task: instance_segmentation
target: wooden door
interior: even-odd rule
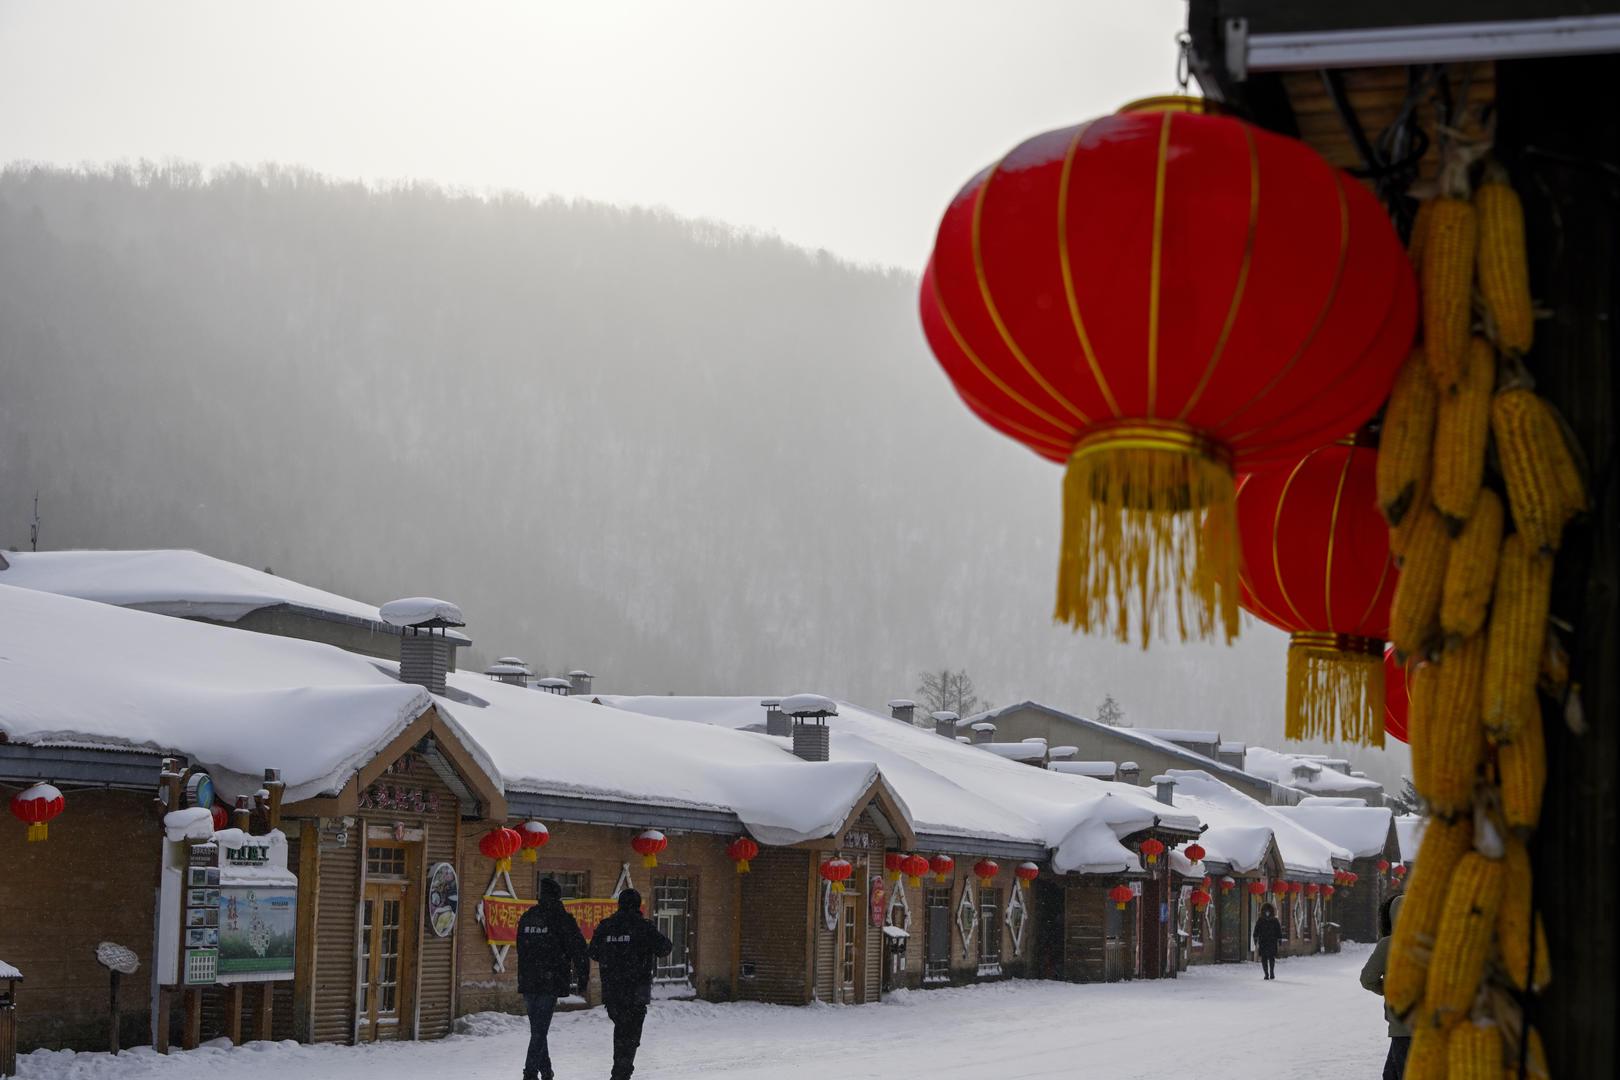
[[[837,979],[837,1000],[842,1003],[857,1003],[860,999],[860,982],[864,967],[860,936],[863,923],[861,898],[859,894],[847,893],[842,896],[837,943],[835,951]]]
[[[408,949],[405,916],[405,886],[403,882],[373,882],[366,886],[362,904],[360,948],[361,952],[360,1029],[362,1041],[401,1038],[400,1023],[409,984]]]

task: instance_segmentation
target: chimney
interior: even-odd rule
[[[1119,762],[1117,773],[1118,781],[1135,786],[1139,786],[1140,778],[1140,766],[1134,761]]]
[[[996,730],[996,725],[988,721],[980,721],[972,725],[972,743],[977,744],[984,744],[994,741]]]
[[[792,724],[786,713],[782,712],[780,699],[774,698],[768,698],[761,701],[760,705],[766,709],[766,733],[773,736],[789,737],[792,733]]]
[[[531,672],[526,663],[520,658],[508,656],[499,658],[496,662],[485,669],[484,674],[495,681],[518,686],[526,686]]]
[[[888,703],[892,718],[911,726],[914,722],[915,702],[907,699],[896,699]]]
[[[573,684],[567,679],[556,677],[547,677],[536,680],[534,687],[538,690],[560,696],[566,696],[570,694]]]
[[[461,611],[455,604],[427,597],[412,597],[388,602],[378,610],[383,621],[401,630],[399,679],[403,682],[421,686],[436,694],[444,694],[446,675],[450,666],[452,647],[446,633],[449,628],[466,625]]]
[[[1245,768],[1246,744],[1239,742],[1229,742],[1221,742],[1217,748],[1217,760],[1223,764],[1241,770]]]
[[[957,713],[952,711],[936,711],[931,714],[936,734],[943,737],[956,738],[956,730],[959,717]]]
[[[591,694],[594,676],[589,672],[582,669],[576,669],[568,673],[568,678],[571,685],[571,694],[577,696],[587,696]]]
[[[823,696],[811,694],[797,694],[780,701],[780,710],[792,720],[792,745],[794,754],[805,761],[826,762],[830,757],[830,732],[826,723],[827,717],[837,714],[836,703]]]
[[[1158,801],[1166,805],[1173,805],[1173,790],[1176,785],[1176,780],[1168,775],[1158,775],[1151,778],[1156,788],[1156,797]]]

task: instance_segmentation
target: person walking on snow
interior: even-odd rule
[[[548,1031],[559,998],[576,992],[583,997],[588,989],[589,965],[587,945],[575,919],[563,905],[560,885],[552,877],[541,880],[538,904],[524,912],[517,928],[518,988],[526,1003],[530,1026],[530,1036],[522,1080],[552,1080],[554,1074],[548,1047]]]
[[[598,963],[604,1004],[614,1025],[612,1080],[629,1080],[634,1071],[634,1062],[649,1004],[657,960],[672,953],[673,944],[641,912],[641,895],[628,887],[618,895],[619,910],[598,924],[589,946],[589,956]]]
[[[1274,906],[1270,903],[1262,905],[1261,914],[1254,927],[1253,938],[1262,966],[1264,979],[1274,979],[1277,954],[1282,937],[1282,926],[1276,915]]]
[[[1380,911],[1380,938],[1360,973],[1361,984],[1369,991],[1383,995],[1387,962],[1393,928],[1404,900],[1404,894],[1397,894],[1385,902]],[[1386,1003],[1384,1009],[1390,1041],[1389,1049],[1382,1075],[1384,1080],[1401,1080],[1404,1074],[1406,1060],[1411,1041],[1411,1029]]]

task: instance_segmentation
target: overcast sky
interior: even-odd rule
[[[767,231],[850,258],[920,269],[945,202],[966,179],[1025,136],[1112,110],[1129,99],[1174,89],[1175,34],[1184,20],[1185,0],[826,0],[811,4],[756,0],[511,0],[340,0],[144,0],[0,0],[0,161],[34,160],[62,164],[177,158],[205,164],[279,162],[372,181],[420,177],[475,190],[506,188],[668,208]]]

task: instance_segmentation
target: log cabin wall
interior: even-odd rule
[[[739,999],[786,1005],[801,1005],[811,1000],[806,961],[814,903],[809,898],[810,882],[816,877],[811,853],[802,849],[763,848],[752,862],[752,871],[741,878],[741,922],[738,939],[739,977],[736,995]]]

